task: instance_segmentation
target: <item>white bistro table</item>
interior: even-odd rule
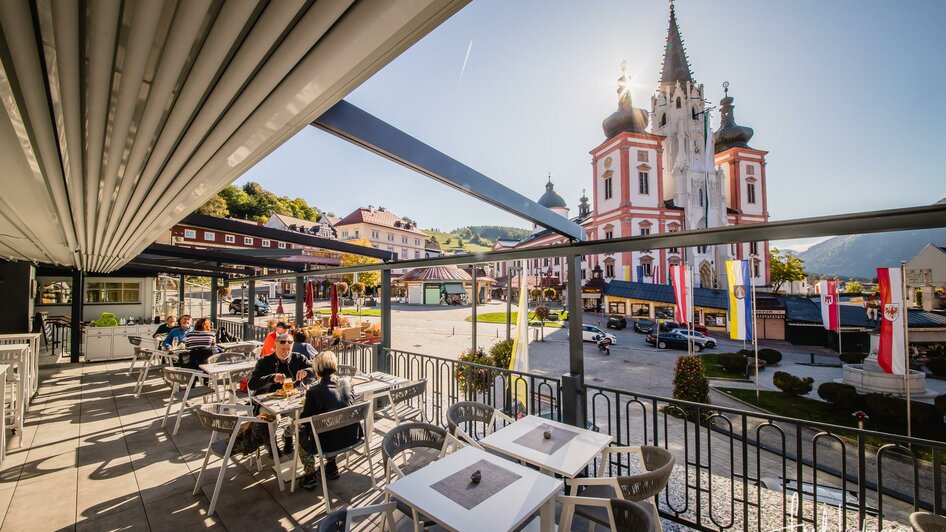
[[[219,385],[223,383],[224,387],[228,385],[235,398],[236,392],[234,383],[231,377],[234,373],[247,371],[255,369],[257,359],[251,359],[200,364],[199,368],[210,376],[214,381],[214,389],[219,401]]]
[[[451,531],[479,530],[502,531],[513,530],[529,520],[536,511],[540,510],[540,530],[550,532],[554,529],[554,497],[562,489],[563,481],[473,447],[465,447],[436,461],[385,486],[385,491]],[[449,489],[437,488],[452,482],[464,491],[463,502],[451,497]],[[480,470],[483,479],[475,487],[465,474],[471,467]],[[468,495],[481,487],[492,491],[485,492],[482,501]],[[507,477],[501,484],[490,487],[485,482],[499,476]]]
[[[18,441],[22,441],[22,435],[27,398],[29,394],[29,385],[28,378],[30,361],[29,356],[30,347],[26,344],[13,344],[9,345],[0,345],[0,364],[7,364],[12,367],[7,371],[4,381],[4,387],[12,380],[15,384],[15,397],[12,398],[14,407],[12,417],[15,426],[14,428],[21,436]],[[0,408],[5,408],[5,403],[0,403]],[[12,374],[14,368],[17,375]]]
[[[27,395],[26,400],[28,404],[34,394],[38,391],[39,375],[39,349],[41,337],[41,333],[12,333],[8,334],[0,334],[0,345],[19,344],[28,344],[29,348],[28,358],[29,362],[25,368],[24,376],[28,377]]]
[[[567,478],[573,478],[583,471],[612,441],[612,436],[532,415],[528,415],[477,441],[481,446],[540,468],[543,472],[557,474]],[[552,438],[545,441],[543,434],[546,429],[550,430]]]

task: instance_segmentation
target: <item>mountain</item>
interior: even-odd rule
[[[429,236],[437,240],[443,251],[448,252],[462,250],[469,253],[490,250],[497,239],[505,239],[520,240],[532,232],[525,229],[503,226],[467,226],[448,232],[443,232],[436,229],[423,229]]]
[[[946,228],[930,229],[832,237],[796,255],[805,261],[805,270],[812,274],[832,276],[836,275],[843,279],[854,277],[868,279],[876,278],[876,267],[898,267],[901,260],[909,260],[929,243],[940,246],[946,246]]]

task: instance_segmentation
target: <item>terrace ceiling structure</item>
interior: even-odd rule
[[[0,160],[4,161],[0,199],[0,257],[75,268],[88,272],[112,272],[129,262],[162,234],[466,4],[469,0],[403,0],[396,2],[364,0],[145,0],[37,1],[11,0],[0,3]]]

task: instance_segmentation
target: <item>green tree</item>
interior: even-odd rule
[[[221,218],[225,218],[230,215],[227,203],[225,199],[219,195],[214,195],[209,201],[195,211],[200,214]]]
[[[860,282],[853,279],[850,279],[845,285],[845,293],[853,294],[854,293],[862,293],[864,290],[863,286]]]
[[[789,282],[805,280],[804,261],[795,255],[788,253],[783,254],[776,248],[770,248],[770,271],[773,290],[777,292],[783,284]]]
[[[231,185],[222,190],[219,194],[226,202],[230,215],[241,218],[247,218],[249,214],[251,198],[245,191],[238,187]]]

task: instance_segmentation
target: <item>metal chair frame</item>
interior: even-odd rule
[[[370,516],[376,514],[381,514],[382,518],[382,522],[378,529],[383,529],[387,525],[388,532],[395,532],[394,517],[395,503],[383,503],[356,508],[350,507],[337,510],[326,516],[319,524],[318,532],[348,532],[351,530],[353,519]]]
[[[162,427],[165,427],[169,415],[176,395],[181,392],[181,401],[172,435],[176,436],[185,410],[192,408],[187,402],[192,399],[191,393],[196,390],[200,392],[199,396],[203,398],[206,404],[206,398],[212,394],[213,390],[210,387],[194,386],[198,379],[209,379],[210,376],[202,372],[184,368],[164,367],[164,373],[165,379],[171,386],[171,392],[169,400],[162,423]]]
[[[480,422],[485,424],[485,437],[493,433],[497,419],[508,423],[514,423],[514,419],[497,409],[487,404],[473,401],[462,401],[450,405],[447,411],[447,418],[450,433],[459,439],[479,449],[483,450],[475,438],[459,427],[463,423],[475,423]],[[462,417],[457,414],[464,409],[470,409],[474,415]]]
[[[134,397],[138,398],[140,395],[149,373],[153,369],[161,368],[173,365],[176,359],[175,355],[169,352],[161,351],[157,349],[143,348],[137,348],[150,355],[144,360],[144,365],[139,369],[139,373],[136,384]]]
[[[393,418],[397,424],[416,418],[421,417],[426,408],[426,399],[427,379],[423,379],[391,389],[385,395],[389,398],[389,403],[385,409],[385,412],[390,411]],[[407,404],[409,400],[420,397],[421,405],[413,412],[409,405],[399,409],[400,406]]]
[[[603,508],[608,512],[609,527],[612,532],[650,532],[655,528],[650,515],[650,511],[634,502],[621,499],[606,499],[594,497],[585,497],[560,495],[557,499],[562,506],[559,526],[559,530],[567,531],[572,529],[572,523],[577,506],[591,506]],[[645,522],[644,526],[636,529],[623,527],[619,528],[618,521],[614,513],[614,507],[632,505],[637,507],[631,511],[639,512],[638,517]],[[591,522],[589,530],[595,526]]]

